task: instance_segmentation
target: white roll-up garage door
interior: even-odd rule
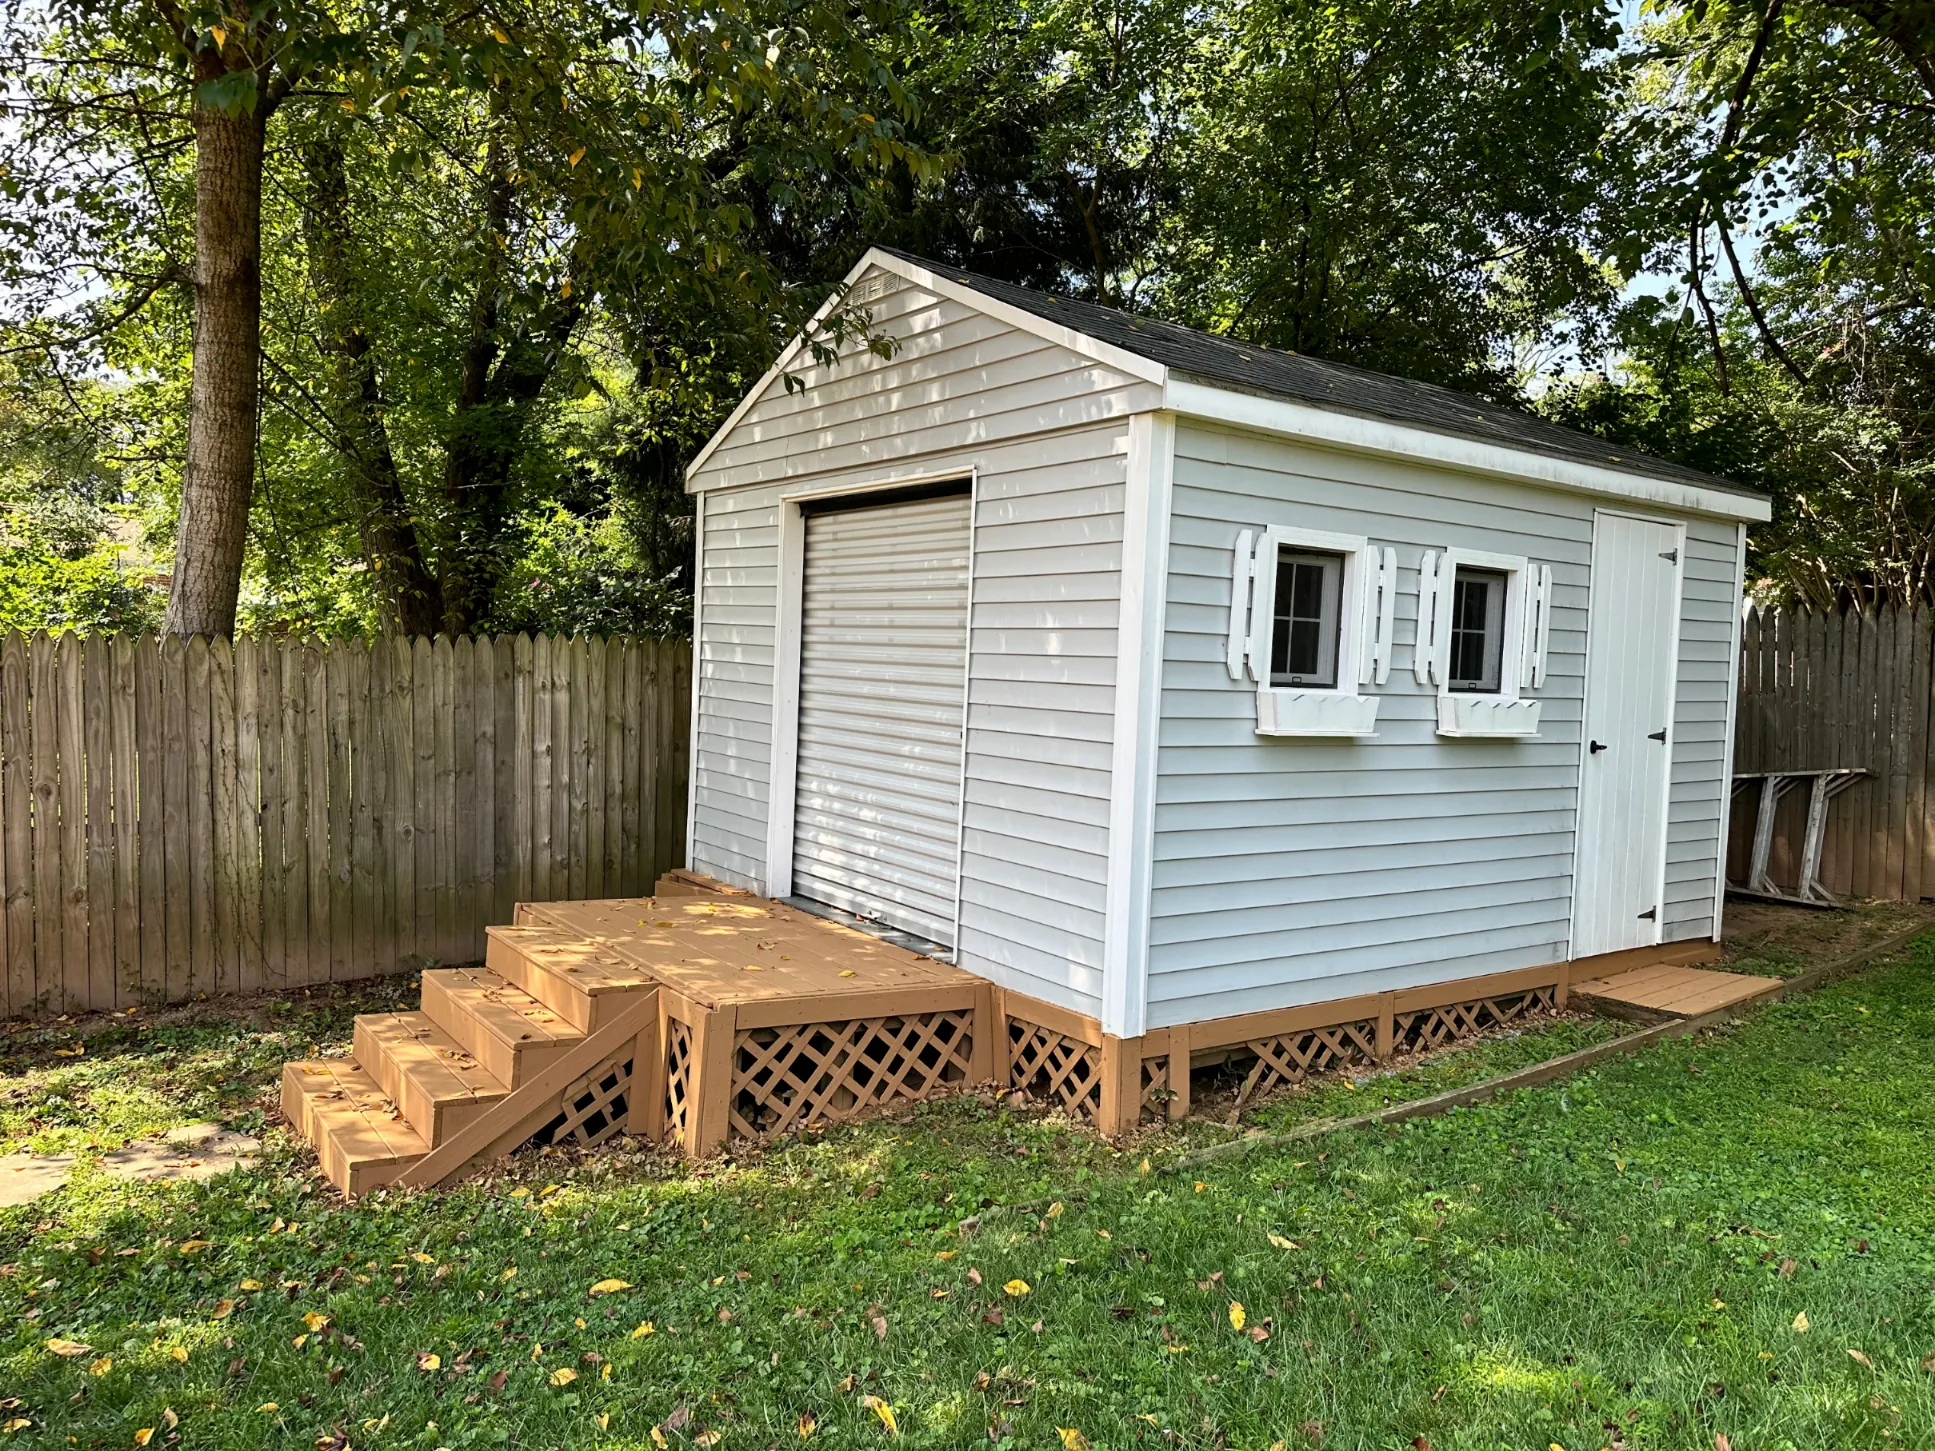
[[[805,534],[793,892],[953,947],[965,699],[969,563],[969,498],[959,494],[808,515]]]

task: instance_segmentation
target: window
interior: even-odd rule
[[[1451,691],[1495,694],[1500,692],[1508,577],[1506,572],[1459,566],[1454,575],[1449,665],[1446,684]]]
[[[1532,563],[1523,557],[1456,548],[1421,556],[1417,643],[1413,662],[1419,684],[1437,687],[1438,735],[1454,737],[1522,738],[1537,735],[1541,703],[1522,694],[1542,686],[1546,674],[1552,593],[1552,566]]]
[[[1238,533],[1234,548],[1227,659],[1231,681],[1255,681],[1257,734],[1265,736],[1366,737],[1374,734],[1379,697],[1359,693],[1359,685],[1383,684],[1389,672],[1397,574],[1395,551],[1371,547],[1363,537],[1279,525]]]
[[[1337,685],[1344,556],[1337,554],[1279,549],[1278,556],[1270,672],[1271,686],[1332,689]]]

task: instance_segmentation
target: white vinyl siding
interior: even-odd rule
[[[1670,788],[1663,935],[1666,941],[1696,940],[1714,934],[1714,895],[1723,812],[1729,793],[1725,776],[1731,660],[1740,623],[1738,611],[1739,550],[1736,524],[1693,518],[1688,521],[1675,712],[1672,729],[1672,776]]]
[[[1152,1027],[1553,962],[1566,955],[1593,504],[1573,496],[1186,424],[1178,428],[1161,722],[1149,984]],[[1381,696],[1376,737],[1359,741],[1265,739],[1255,734],[1253,692],[1229,680],[1225,661],[1232,547],[1239,529],[1271,525],[1365,534],[1374,547],[1395,547],[1399,566],[1393,670]],[[1435,692],[1412,678],[1420,556],[1449,546],[1513,554],[1553,566],[1555,597],[1547,684],[1529,696],[1542,702],[1539,736],[1525,740],[1461,740],[1438,737]]]
[[[956,870],[959,841],[968,589],[969,500],[964,495],[815,515],[806,520],[792,893],[898,927],[944,946],[953,946]]]
[[[773,383],[691,481],[705,493],[704,561],[695,662],[693,865],[738,885],[762,890],[770,771],[780,500],[783,489],[976,474],[959,962],[982,977],[1082,1012],[1099,1011],[1126,437],[1130,416],[1159,404],[1159,390],[964,306],[891,279],[892,291],[872,305],[876,323],[900,343],[891,360],[850,346],[834,368],[800,367],[794,392]]]

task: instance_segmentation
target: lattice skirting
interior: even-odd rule
[[[564,1110],[536,1135],[536,1141],[545,1144],[575,1143],[583,1148],[597,1145],[625,1130],[635,1064],[630,1047],[624,1053],[606,1061],[566,1088],[561,1096]]]
[[[1079,1117],[1094,1119],[1100,1111],[1102,1078],[1101,1048],[1080,1039],[1010,1015],[1007,1020],[1009,1073],[1007,1086],[1028,1096],[1049,1103]]]
[[[1281,1084],[1298,1082],[1311,1074],[1376,1059],[1376,1023],[1364,1020],[1317,1028],[1251,1041],[1246,1045],[1256,1058],[1238,1094],[1238,1104],[1248,1100],[1255,1092]]]
[[[1393,1026],[1394,1052],[1424,1051],[1458,1039],[1555,1009],[1557,989],[1549,985],[1514,993],[1395,1015]]]
[[[695,1071],[692,1030],[685,1022],[668,1016],[663,1020],[665,1033],[666,1098],[663,1133],[669,1143],[683,1143],[692,1118],[696,1112]]]
[[[1153,1113],[1160,1118],[1169,1112],[1169,1101],[1174,1095],[1171,1074],[1175,1059],[1171,1054],[1142,1058],[1140,1065],[1140,1089],[1139,1106],[1142,1113]]]
[[[845,1120],[892,1101],[924,1098],[969,1081],[974,1011],[963,1008],[922,1014],[742,1030],[736,1033],[729,1117],[730,1132],[737,1137],[770,1137],[799,1129],[812,1122]]]

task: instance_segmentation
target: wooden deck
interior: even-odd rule
[[[1694,1017],[1743,1005],[1768,997],[1784,986],[1779,979],[1725,972],[1660,962],[1573,985],[1571,994],[1588,1006],[1613,1016],[1649,1023]]]

